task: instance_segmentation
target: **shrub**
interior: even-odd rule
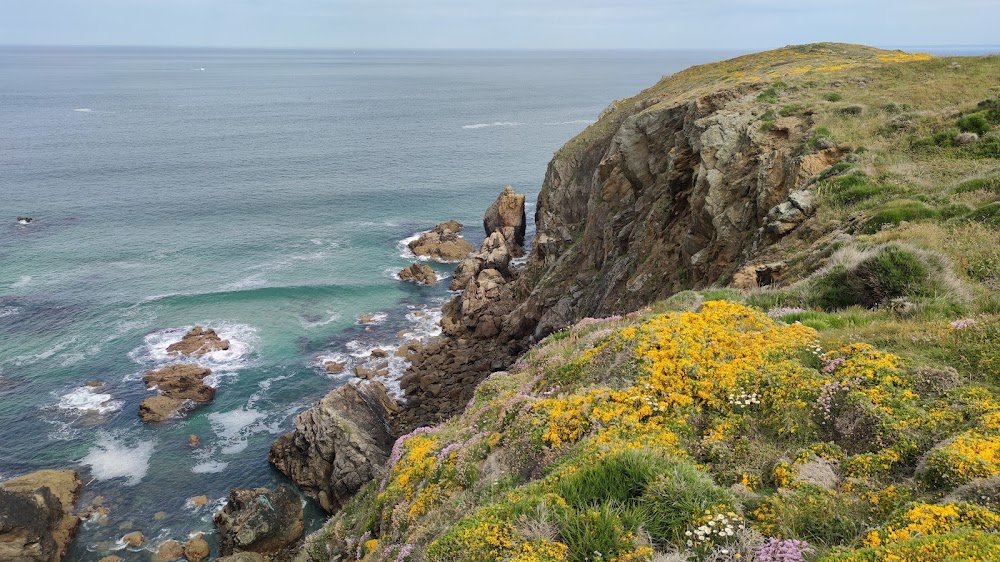
[[[866,234],[874,234],[887,225],[897,225],[904,221],[911,222],[924,219],[936,218],[940,215],[936,210],[921,202],[906,200],[900,200],[888,203],[885,207],[875,213],[863,226],[862,232]]]
[[[857,203],[873,197],[885,191],[880,188],[872,186],[867,182],[867,176],[864,172],[858,171],[853,173],[841,176],[831,182],[831,192],[834,199],[841,204],[848,205]]]
[[[827,310],[841,309],[858,304],[857,299],[847,284],[849,271],[844,265],[837,265],[818,276],[814,279],[811,291],[813,304]]]
[[[820,487],[806,484],[779,495],[770,496],[759,503],[753,513],[753,518],[757,520],[759,529],[767,535],[782,537],[796,537],[815,545],[824,545],[828,546],[851,543],[859,537],[866,527],[865,508],[862,504],[847,497],[838,496]]]
[[[991,130],[991,127],[984,114],[977,113],[962,117],[957,121],[956,126],[963,132],[971,132],[983,136]]]
[[[988,478],[1000,474],[1000,436],[985,436],[972,432],[958,437],[935,448],[927,457],[922,476],[927,483],[938,488],[951,489],[979,478]]]
[[[1000,137],[992,136],[984,139],[974,144],[970,145],[973,155],[980,158],[996,158],[1000,159]]]
[[[835,92],[830,92],[824,95],[824,99],[831,102],[836,102],[842,100],[843,96],[839,93]]]
[[[945,260],[936,254],[897,244],[889,244],[864,251],[848,248],[840,251],[832,257],[830,266],[813,277],[810,282],[808,299],[811,304],[827,310],[840,309],[856,305],[872,307],[900,297],[916,298],[930,296],[941,291],[960,296],[961,289]]]
[[[782,117],[786,117],[799,114],[806,112],[805,106],[801,104],[791,104],[786,106],[782,107],[779,113]]]
[[[931,139],[934,145],[942,147],[950,147],[954,145],[954,140],[960,132],[957,128],[951,128],[944,131],[939,132],[932,136]]]
[[[776,103],[779,98],[778,90],[774,87],[770,87],[760,93],[756,98],[758,102],[765,103]]]
[[[982,223],[988,226],[995,227],[1000,226],[1000,202],[994,202],[982,206],[967,215],[967,219]]]
[[[560,540],[569,547],[569,561],[574,562],[588,562],[594,559],[596,553],[600,553],[600,559],[613,559],[615,555],[634,549],[629,537],[638,529],[639,519],[629,508],[620,505],[606,504],[596,509],[576,510],[567,510],[557,515]]]
[[[1000,193],[1000,175],[976,178],[962,182],[955,187],[953,191],[958,194],[979,191],[987,191],[995,193]]]
[[[927,281],[928,275],[927,267],[918,256],[897,246],[887,246],[881,251],[862,261],[848,278],[848,282],[861,305],[871,307],[894,298],[918,292]]]
[[[860,105],[848,105],[837,110],[837,113],[842,116],[849,117],[857,116],[861,115],[864,111],[864,106]]]
[[[556,490],[571,506],[579,508],[590,507],[610,502],[629,503],[644,494],[648,485],[662,472],[668,468],[667,461],[659,457],[634,451],[623,453],[606,457],[596,464],[589,465],[576,471],[570,476],[559,481]]]
[[[720,511],[731,511],[735,503],[735,499],[729,491],[715,484],[711,477],[687,461],[674,461],[650,486],[647,492],[640,500],[645,529],[658,544],[664,545],[671,543],[677,546],[685,545],[685,534],[694,519],[705,514],[707,510]]]

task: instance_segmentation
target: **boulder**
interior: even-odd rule
[[[189,499],[190,503],[196,507],[202,507],[208,505],[208,497],[204,495],[199,495],[201,496],[196,496]]]
[[[81,520],[72,512],[81,484],[77,473],[72,470],[43,470],[0,482],[0,560],[23,562],[60,561],[72,539]]]
[[[184,405],[185,401],[160,395],[143,399],[140,403],[138,415],[143,421],[152,423],[165,421],[177,415],[179,409]]]
[[[398,275],[401,281],[410,281],[420,285],[432,285],[436,283],[438,279],[436,274],[432,268],[425,264],[414,262],[412,265],[401,270]]]
[[[346,363],[342,362],[330,361],[324,362],[324,368],[328,374],[339,374],[343,372],[346,367]]]
[[[99,559],[99,562],[120,562],[122,561],[121,557],[120,557],[116,555],[110,555]]]
[[[396,404],[387,394],[383,385],[377,382],[355,379],[329,393],[316,404],[296,417],[294,430],[278,438],[272,445],[268,458],[275,467],[290,478],[307,494],[317,499],[323,509],[331,512],[337,509],[364,484],[381,474],[395,439],[388,420],[389,413],[396,410]]]
[[[17,223],[22,225],[26,225],[30,223],[34,220],[32,217],[23,216],[19,216],[15,218]]]
[[[836,490],[837,486],[841,479],[839,475],[839,464],[835,461],[820,457],[816,457],[806,462],[796,466],[796,474],[795,481],[816,485],[832,491]]]
[[[230,342],[219,337],[213,329],[204,329],[200,326],[195,326],[183,336],[181,340],[167,347],[166,351],[170,354],[199,355],[203,355],[210,352],[222,350],[228,350],[230,346]]]
[[[276,552],[296,543],[303,535],[304,525],[302,502],[297,494],[286,486],[280,486],[275,490],[264,488],[239,488],[231,490],[228,502],[212,519],[220,535],[220,553],[224,556],[244,551],[263,553]]]
[[[198,403],[206,403],[211,401],[215,394],[215,389],[203,383],[203,379],[211,374],[211,370],[200,366],[188,364],[181,364],[168,366],[158,370],[151,370],[144,374],[143,379],[147,388],[157,387],[166,396],[183,400],[188,399]]]
[[[161,543],[154,558],[155,562],[171,562],[182,558],[184,554],[184,550],[182,545],[177,541],[172,539]]]
[[[474,251],[473,247],[458,235],[462,226],[455,221],[449,221],[437,225],[408,244],[409,249],[417,256],[422,256],[444,261],[458,261]]]
[[[526,228],[525,203],[525,195],[515,193],[512,187],[508,185],[503,190],[499,196],[490,206],[484,214],[483,224],[487,237],[497,231],[502,234],[515,257],[524,255],[524,243]]]
[[[131,547],[136,548],[142,545],[144,541],[144,534],[140,531],[134,531],[124,535],[121,540],[127,546]]]
[[[789,233],[814,214],[816,209],[811,194],[807,191],[801,190],[790,193],[787,200],[770,209],[766,217],[767,227],[770,233],[780,237]]]
[[[198,447],[200,444],[200,438],[198,435],[192,434],[188,436],[188,442],[189,446],[194,447]]]
[[[198,533],[198,535],[188,540],[184,548],[184,557],[190,562],[200,562],[208,558],[211,552],[209,545],[202,535]]]
[[[195,365],[180,364],[149,371],[143,375],[143,379],[147,388],[157,387],[163,394],[144,399],[140,404],[139,413],[140,418],[147,422],[159,422],[173,417],[184,404],[189,400],[197,404],[210,402],[215,397],[215,389],[203,383],[203,379],[212,373],[209,369]]]

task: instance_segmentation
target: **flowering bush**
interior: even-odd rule
[[[805,554],[814,554],[816,551],[806,542],[794,539],[786,539],[768,538],[755,555],[755,562],[803,562]]]

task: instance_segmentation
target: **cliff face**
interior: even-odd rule
[[[536,235],[527,265],[521,272],[482,274],[445,308],[443,326],[449,338],[425,348],[403,382],[410,408],[402,413],[401,430],[440,421],[460,411],[478,382],[493,371],[509,366],[517,355],[534,342],[585,317],[623,314],[687,288],[701,288],[726,280],[755,255],[794,231],[813,211],[810,195],[801,188],[814,174],[839,160],[842,150],[835,147],[805,152],[800,149],[810,127],[809,117],[784,117],[768,128],[761,129],[761,109],[755,98],[763,86],[749,84],[708,91],[702,95],[671,98],[652,90],[618,105],[565,147],[550,162],[535,210]]]
[[[673,104],[660,103],[646,109],[640,101],[627,111],[614,133],[566,154],[559,154],[550,165],[536,211],[537,236],[528,269],[514,287],[516,293],[528,297],[515,310],[505,331],[515,338],[530,336],[536,340],[585,316],[624,313],[683,289],[705,287],[728,276],[758,249],[777,240],[764,229],[769,211],[784,201],[810,174],[813,156],[794,155],[807,124],[793,118],[766,132],[759,130],[759,119],[750,103],[757,89],[744,86]]]

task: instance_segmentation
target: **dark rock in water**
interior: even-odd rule
[[[399,278],[403,281],[411,281],[421,285],[432,285],[436,283],[438,279],[436,274],[432,268],[425,264],[415,262],[410,266],[403,269],[399,272]]]
[[[32,222],[33,222],[34,219],[30,217],[20,216],[19,215],[16,219],[17,224],[26,225]]]
[[[231,490],[227,504],[212,518],[220,536],[220,553],[225,556],[244,551],[263,553],[276,552],[295,544],[303,536],[304,526],[302,503],[298,495],[286,486],[280,486],[275,490],[264,488],[239,488]]]
[[[516,194],[511,186],[506,186],[502,192],[486,211],[483,221],[484,230],[487,236],[499,231],[504,237],[514,257],[524,256],[524,242],[526,230],[525,201],[525,194]]]
[[[170,354],[199,355],[203,355],[210,352],[222,350],[228,350],[230,346],[230,341],[221,339],[213,329],[204,329],[200,326],[196,326],[183,336],[181,340],[167,347],[166,351]]]
[[[77,473],[72,470],[43,470],[0,483],[0,560],[24,562],[47,562],[60,560],[74,536],[80,520],[72,511],[81,485]]]
[[[197,404],[210,402],[215,397],[215,389],[205,384],[202,380],[211,374],[211,369],[189,364],[181,364],[150,371],[144,374],[143,379],[147,388],[157,387],[164,394],[147,398],[140,403],[139,415],[145,422],[156,422],[163,421],[171,417],[189,400]]]
[[[458,235],[462,227],[460,223],[452,220],[437,225],[433,228],[408,244],[409,249],[417,256],[423,256],[445,261],[459,261],[474,251],[473,247]]]
[[[397,408],[395,403],[387,394],[383,385],[377,382],[355,379],[329,393],[315,405],[297,416],[294,430],[278,438],[272,445],[268,458],[275,467],[289,477],[307,494],[317,499],[323,509],[331,512],[336,510],[363,485],[380,474],[389,456],[395,437],[388,423],[388,416]]]

